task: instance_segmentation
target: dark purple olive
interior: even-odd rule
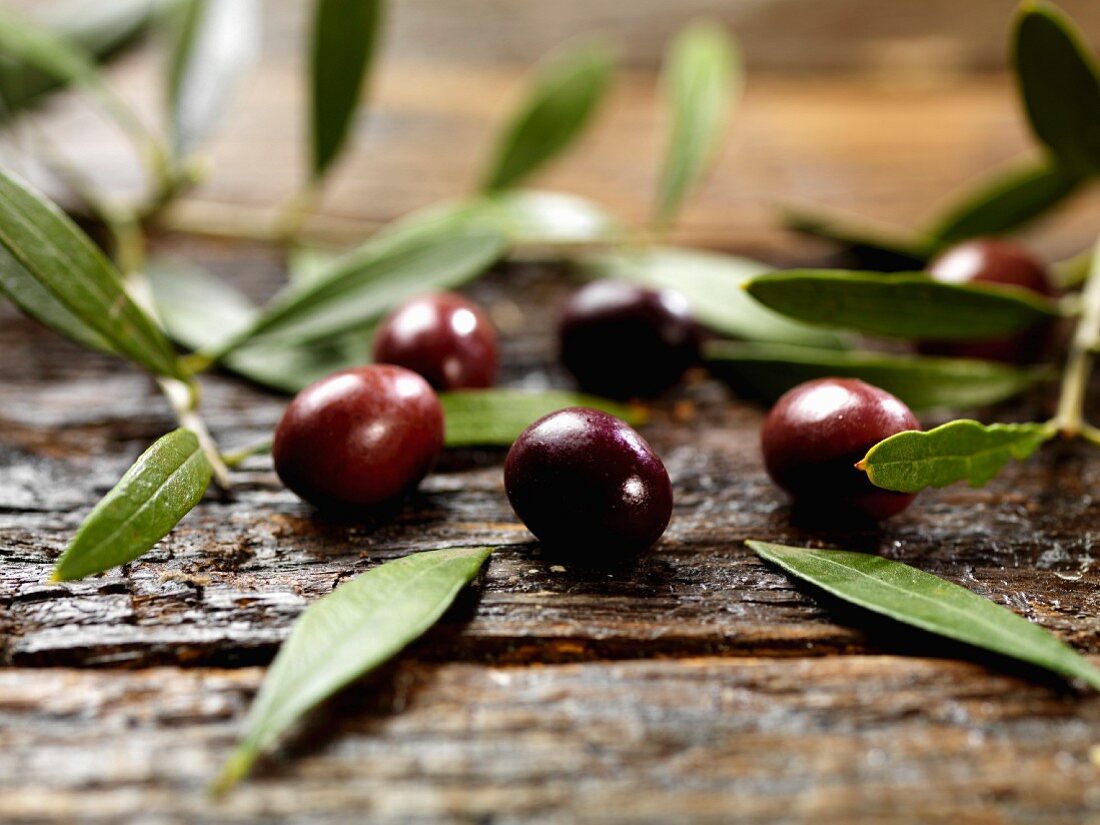
[[[908,407],[892,394],[856,379],[824,378],[804,383],[783,394],[765,419],[761,439],[766,469],[774,481],[789,493],[802,509],[844,518],[854,514],[880,520],[902,512],[915,496],[876,488],[855,465],[879,441],[902,431],[919,429],[919,423]]]
[[[987,284],[1016,287],[1046,297],[1056,297],[1059,293],[1046,266],[1026,249],[1018,244],[998,239],[976,239],[951,247],[929,264],[928,273],[934,280],[954,284]],[[1052,322],[1042,322],[1028,330],[1002,339],[952,342],[922,342],[917,349],[926,354],[1024,364],[1038,361],[1049,348],[1054,326]]]
[[[670,521],[673,500],[670,479],[660,459],[633,428],[610,414],[587,408],[567,408],[544,417],[525,429],[507,454],[504,473],[506,493],[515,512],[544,545],[554,550],[607,553],[613,556],[647,549],[659,539]]]
[[[491,387],[495,381],[498,368],[498,352],[496,332],[491,322],[477,305],[460,295],[452,293],[441,293],[422,296],[409,301],[390,314],[381,324],[374,339],[373,352],[375,361],[404,367],[420,374],[437,390],[448,390]]]
[[[320,380],[300,392],[286,410],[274,434],[273,455],[276,472],[285,485],[303,499],[323,508],[367,508],[389,502],[412,490],[429,471],[443,447],[444,413],[436,394],[422,377],[399,366],[375,365],[338,372]]]
[[[584,390],[615,398],[654,396],[676,384],[687,369],[699,361],[701,332],[684,297],[671,290],[654,290],[625,282],[599,280],[578,290],[564,308],[559,327],[561,360]]]

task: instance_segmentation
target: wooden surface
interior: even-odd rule
[[[1100,657],[1100,577],[1093,568],[1098,538],[1100,463],[1091,448],[1057,445],[978,491],[959,486],[929,493],[881,530],[836,533],[799,526],[761,468],[756,440],[763,411],[697,375],[682,391],[658,402],[646,434],[671,471],[677,495],[675,518],[662,544],[630,565],[602,569],[546,557],[516,521],[502,493],[499,450],[451,453],[391,523],[354,526],[323,521],[281,487],[264,457],[246,464],[231,501],[212,496],[139,563],[80,584],[45,584],[51,564],[90,507],[146,444],[173,425],[151,382],[122,363],[79,350],[2,307],[0,323],[0,822],[556,822],[1071,823],[1100,821],[1100,698],[994,659],[964,664],[954,650],[880,620],[868,622],[792,584],[742,547],[747,537],[879,552],[952,579],[1025,615],[1093,657]],[[687,215],[683,238],[783,261],[818,260],[823,250],[775,229],[773,204],[787,198],[831,203],[883,219],[910,222],[965,179],[1021,151],[1024,142],[1004,77],[962,78],[937,89],[886,89],[870,78],[755,82],[719,172]],[[482,578],[431,633],[398,662],[329,704],[227,801],[211,804],[201,791],[231,747],[266,664],[300,610],[345,578],[389,558],[433,546],[499,544]],[[400,65],[382,76],[379,108],[325,204],[326,215],[362,229],[469,185],[491,126],[517,88],[515,74],[502,69],[432,70]],[[195,215],[210,202],[269,207],[291,189],[297,148],[288,73],[276,63],[254,80],[244,108],[215,148],[216,177],[191,197]],[[645,215],[656,145],[651,76],[637,72],[623,81],[611,109],[577,153],[541,181],[599,198],[629,217]],[[562,272],[522,266],[496,273],[471,289],[503,325],[507,385],[568,385],[553,361],[551,309],[569,289]],[[204,381],[206,411],[215,434],[230,449],[269,431],[286,401],[219,374]],[[192,257],[260,298],[283,278],[278,253],[264,246],[167,236],[157,249]],[[128,165],[117,144],[85,131],[81,111],[61,103],[50,121],[89,167],[124,189]],[[1051,255],[1077,251],[1096,233],[1095,192],[1030,238]],[[1040,392],[996,414],[1002,420],[1048,414],[1051,398]],[[123,70],[119,82],[140,96],[150,87],[140,59]]]

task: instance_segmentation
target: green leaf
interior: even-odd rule
[[[211,480],[212,468],[201,450],[197,436],[188,429],[178,429],[162,437],[140,456],[118,483],[96,506],[85,520],[54,569],[53,581],[77,580],[132,561],[148,551],[176,525],[202,498]]]
[[[68,5],[63,16],[52,14],[50,24],[60,38],[75,44],[76,48],[99,60],[106,60],[134,42],[150,23],[157,0],[114,0],[106,4],[98,0],[86,0],[78,6]],[[67,81],[41,68],[35,63],[6,50],[0,64],[0,100],[3,104],[0,119],[29,107],[43,96],[64,86]]]
[[[183,378],[173,349],[155,322],[127,295],[118,272],[88,237],[53,204],[13,177],[0,170],[0,243],[10,255],[0,256],[0,290],[29,315],[78,342],[112,350],[161,375]]]
[[[748,297],[743,286],[751,278],[768,270],[764,264],[745,258],[671,247],[655,247],[642,252],[614,252],[589,256],[581,262],[581,275],[631,281],[655,288],[675,290],[687,298],[697,319],[705,326],[721,335],[751,340],[835,348],[846,345],[840,335],[792,321],[762,306]]]
[[[167,79],[167,99],[173,148],[178,158],[189,156],[206,138],[221,118],[242,77],[259,55],[262,9],[260,0],[182,0],[175,9],[176,23]]]
[[[1030,2],[1023,5],[1017,18],[1014,36],[1014,62],[1021,95],[1033,132],[1054,154],[1060,163],[1067,168],[1094,175],[1100,174],[1100,69],[1076,27],[1060,12],[1046,2]]]
[[[258,315],[258,311],[250,301],[222,280],[196,267],[175,261],[155,260],[148,266],[147,273],[159,314],[171,337],[181,344],[197,351],[217,346],[231,333],[245,329]],[[339,370],[369,363],[369,347],[361,333],[326,343],[303,346],[261,342],[235,350],[222,361],[222,366],[258,384],[284,393],[293,394],[319,379]]]
[[[359,103],[379,37],[383,3],[379,0],[316,0],[311,46],[310,113],[313,179],[321,179],[340,154],[347,140]]]
[[[903,564],[870,554],[792,547],[758,541],[748,541],[747,545],[762,558],[797,578],[807,582],[845,601],[875,613],[934,634],[1015,659],[1082,681],[1094,688],[1100,688],[1100,672],[1085,659],[1045,630],[995,603],[953,583]]]
[[[888,337],[933,340],[961,340],[994,338],[1025,330],[1042,321],[1059,316],[1059,308],[1054,302],[1018,288],[989,285],[957,285],[936,281],[920,273],[885,275],[874,273],[808,269],[770,273],[753,278],[745,285],[749,294],[769,308],[803,322],[855,330],[868,334]]]
[[[337,587],[334,591],[311,605],[299,618],[271,666],[250,711],[246,735],[226,763],[212,788],[218,793],[226,791],[247,774],[258,755],[309,710],[391,658],[433,626],[453,602],[458,593],[477,575],[494,548],[480,547],[421,552],[384,563]]]
[[[944,245],[956,243],[970,238],[1007,233],[1026,224],[1065,200],[1079,188],[1083,177],[1047,160],[1014,168],[1007,172],[1000,172],[967,193],[928,229],[927,234]]]
[[[478,276],[501,257],[505,250],[505,240],[499,233],[479,228],[459,228],[452,232],[442,232],[408,243],[380,244],[377,254],[361,254],[337,261],[329,271],[309,284],[290,288],[277,296],[246,329],[231,335],[208,356],[217,361],[251,340],[277,340],[284,343],[310,343],[332,339],[344,333],[366,328],[394,306],[420,293],[456,287]]]
[[[446,425],[446,446],[451,448],[473,446],[510,446],[525,428],[540,418],[553,412],[570,407],[588,407],[606,411],[633,425],[641,424],[645,417],[641,409],[585,394],[560,391],[529,391],[506,389],[456,391],[441,393],[439,397],[444,409]]]
[[[707,345],[705,355],[710,370],[733,385],[735,389],[773,400],[804,381],[827,377],[849,377],[864,380],[897,396],[913,409],[967,408],[993,404],[1018,394],[1032,386],[1044,375],[1041,371],[1021,369],[998,363],[965,359],[899,355],[861,351],[834,351],[777,344],[756,344],[715,341]]]
[[[921,269],[939,248],[933,239],[908,235],[853,218],[836,214],[787,207],[783,213],[783,222],[787,228],[806,235],[838,244],[863,267],[891,272]]]
[[[591,42],[573,48],[546,61],[538,70],[527,96],[498,139],[493,159],[481,183],[481,189],[486,192],[514,187],[567,148],[579,135],[591,117],[609,85],[614,59],[611,49],[603,42]]]
[[[664,164],[658,189],[656,212],[658,223],[671,224],[687,195],[702,177],[714,157],[729,119],[730,111],[740,96],[743,85],[743,72],[739,48],[723,27],[715,23],[692,22],[678,34],[668,51],[662,75],[662,87],[670,117],[670,123]]]
[[[900,433],[875,445],[857,465],[876,486],[902,492],[916,492],[928,487],[941,487],[964,480],[974,487],[981,487],[990,481],[1010,459],[1023,460],[1056,434],[1056,428],[1045,423],[983,425],[976,421],[963,419],[950,422],[926,432],[915,431]]]

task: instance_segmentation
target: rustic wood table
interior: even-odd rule
[[[501,451],[451,453],[391,523],[352,526],[322,520],[278,484],[267,457],[247,462],[231,499],[212,495],[149,555],[121,570],[75,584],[46,584],[51,565],[86,512],[144,446],[173,425],[150,380],[118,360],[88,354],[4,308],[0,308],[0,822],[599,822],[1062,823],[1100,821],[1100,698],[996,660],[981,661],[879,620],[858,619],[764,566],[742,544],[747,537],[881,553],[951,579],[1016,610],[1089,655],[1100,657],[1100,578],[1092,566],[1100,529],[1100,458],[1088,447],[1056,446],[978,491],[959,486],[923,494],[915,506],[877,531],[822,533],[793,526],[785,499],[764,475],[756,442],[762,411],[701,376],[654,407],[646,435],[665,459],[678,495],[673,523],[661,544],[628,567],[591,569],[543,556],[502,495]],[[786,262],[820,261],[824,249],[777,229],[774,207],[782,201],[830,203],[882,219],[912,223],[968,178],[1022,152],[1026,142],[1006,77],[953,79],[935,87],[883,87],[873,78],[762,78],[752,85],[720,169],[686,214],[680,240]],[[500,545],[475,587],[401,660],[330,702],[228,799],[212,804],[202,790],[234,742],[266,666],[300,610],[343,580],[387,559],[430,547]],[[476,177],[486,139],[517,90],[517,74],[503,69],[435,70],[398,65],[381,76],[374,111],[314,230],[347,238],[438,197],[459,193]],[[298,160],[295,84],[275,66],[252,82],[245,105],[214,148],[215,177],[175,213],[177,223],[207,224],[218,209],[268,209],[291,191]],[[627,74],[606,114],[577,152],[538,182],[595,197],[630,219],[645,216],[658,141],[651,75]],[[568,386],[553,360],[552,306],[569,288],[562,271],[527,265],[502,269],[471,288],[503,324],[506,385]],[[261,244],[163,233],[157,249],[196,259],[259,298],[284,278],[279,251]],[[211,427],[225,446],[240,446],[271,430],[286,401],[228,376],[203,381]],[[50,116],[89,166],[113,186],[133,180],[111,141],[89,138],[83,111],[61,104]],[[1093,194],[1029,237],[1051,257],[1075,252],[1094,238],[1100,202]],[[1009,418],[1044,414],[1052,400],[1042,391],[998,414]],[[123,67],[118,82],[138,96],[148,91],[141,72]]]

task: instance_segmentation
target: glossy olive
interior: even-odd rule
[[[432,467],[443,446],[445,416],[436,394],[422,377],[404,368],[387,365],[376,365],[336,372],[301,391],[287,408],[274,434],[273,453],[275,470],[285,485],[302,498],[322,508],[370,508],[393,500],[414,488]]]
[[[401,366],[421,374],[436,390],[448,390],[491,387],[495,381],[498,369],[498,346],[496,332],[491,322],[478,305],[462,296],[452,293],[441,293],[422,296],[409,301],[392,312],[381,324],[374,338],[373,355],[376,362]]]
[[[915,496],[876,488],[855,465],[874,444],[901,431],[919,429],[919,423],[907,406],[892,394],[856,379],[826,378],[804,383],[790,390],[779,399],[765,420],[761,437],[765,466],[772,479],[792,496],[802,509],[841,518],[856,514],[880,520],[898,513],[911,503]]]
[[[584,390],[616,398],[654,396],[674,385],[699,358],[701,331],[684,296],[670,290],[654,290],[626,282],[600,280],[587,285],[576,292],[564,308],[559,327],[561,361]]]
[[[1047,297],[1057,297],[1058,291],[1046,266],[1024,247],[1009,241],[987,238],[963,242],[947,250],[929,264],[928,273],[935,280],[955,284],[988,284],[1016,287]],[[950,342],[922,342],[918,350],[927,354],[980,359],[1014,363],[1032,363],[1039,359],[1049,347],[1054,325],[1046,321],[1016,335],[994,340]]]
[[[504,473],[506,493],[517,515],[544,545],[554,550],[585,554],[598,561],[603,554],[615,555],[642,550],[656,543],[669,523],[673,501],[670,479],[661,460],[633,428],[610,414],[587,408],[569,408],[551,414],[535,422],[520,435],[508,453]]]

